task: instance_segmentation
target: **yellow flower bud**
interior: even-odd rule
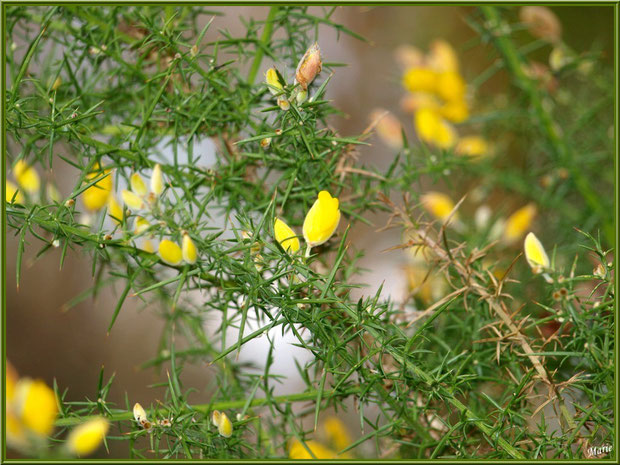
[[[151,192],[157,196],[160,196],[163,191],[164,187],[164,183],[163,178],[161,167],[159,164],[156,164],[153,170],[153,172],[150,180],[150,184]]]
[[[144,207],[144,202],[142,198],[131,191],[127,190],[123,190],[121,193],[123,201],[130,209],[135,210],[142,210]]]
[[[438,76],[436,72],[429,68],[415,67],[417,68],[412,68],[406,71],[403,77],[403,84],[406,89],[411,92],[427,92],[431,93],[436,91],[437,87],[437,82]]]
[[[141,176],[137,173],[133,173],[131,177],[130,176],[130,181],[131,191],[141,197],[144,197],[147,193],[147,187],[144,181]]]
[[[278,74],[275,68],[269,68],[265,74],[265,81],[268,87],[270,92],[274,95],[278,95],[282,93],[284,89],[278,78]]]
[[[441,221],[445,221],[453,210],[455,205],[451,198],[445,194],[438,192],[428,192],[421,197],[421,201],[424,208],[435,217]],[[457,214],[456,211],[452,218],[457,218]]]
[[[524,250],[526,259],[529,265],[532,269],[533,273],[538,274],[550,268],[550,261],[542,244],[538,238],[530,231],[526,236],[524,243]]]
[[[15,390],[15,396],[16,414],[23,425],[36,434],[42,436],[49,436],[53,430],[58,411],[57,400],[54,391],[50,388],[42,380],[33,380],[29,378],[22,378],[16,383]]]
[[[139,402],[134,404],[133,411],[134,418],[138,423],[142,424],[143,421],[148,420],[147,415],[144,409]]]
[[[456,132],[452,126],[441,118],[437,112],[428,108],[422,108],[415,113],[414,122],[417,134],[420,139],[425,142],[436,146],[440,148],[450,148],[456,143],[457,137]]]
[[[339,202],[337,198],[333,198],[328,191],[321,191],[313,205],[306,215],[303,225],[303,235],[309,247],[314,247],[322,244],[328,240],[334,233],[339,223],[341,214],[339,208]]]
[[[430,67],[438,72],[458,72],[459,69],[458,60],[456,53],[452,46],[445,40],[440,39],[434,41],[430,46],[430,51],[426,61]]]
[[[290,103],[288,99],[284,96],[278,97],[277,102],[277,103],[281,110],[286,111],[290,109]]]
[[[315,42],[306,52],[298,64],[296,71],[296,82],[299,83],[302,89],[305,91],[322,69],[322,64],[320,50],[318,43]]]
[[[103,441],[109,428],[109,424],[108,420],[102,417],[96,417],[74,428],[68,436],[66,445],[69,452],[79,456],[86,456],[92,454],[100,445]]]
[[[7,179],[6,184],[6,188],[5,199],[7,203],[10,203],[15,195],[14,201],[20,204],[24,202],[24,197],[21,192],[15,184]]]
[[[108,214],[113,220],[119,224],[121,223],[124,217],[124,210],[122,206],[118,202],[114,195],[110,195],[108,203]]]
[[[62,80],[59,75],[59,77],[57,77],[51,87],[52,92],[53,91],[56,91],[61,85],[62,84]]]
[[[39,191],[40,185],[40,179],[38,174],[35,169],[22,159],[17,161],[13,169],[16,180],[20,187],[30,194],[35,194]]]
[[[233,427],[231,422],[225,413],[214,410],[212,414],[212,421],[215,426],[218,427],[218,431],[220,435],[227,438],[232,435]]]
[[[135,234],[140,234],[147,230],[150,226],[150,223],[145,218],[138,216],[135,219],[134,226],[134,230]]]
[[[512,243],[520,239],[530,227],[535,216],[537,212],[536,204],[531,203],[515,211],[506,221],[504,229],[504,240],[509,243]]]
[[[286,223],[278,218],[276,218],[274,224],[274,234],[276,239],[281,246],[286,251],[290,253],[295,253],[299,250],[300,246],[300,242],[295,233]]]
[[[437,92],[440,97],[446,101],[450,101],[463,100],[465,95],[466,87],[465,82],[458,72],[445,72],[439,74],[437,80]]]
[[[191,264],[196,263],[198,255],[196,247],[194,243],[187,232],[184,232],[182,239],[182,253],[183,259],[186,263]]]
[[[459,155],[468,156],[474,158],[478,158],[488,154],[488,145],[485,139],[479,136],[467,136],[460,139],[455,148],[455,153]]]
[[[100,177],[103,175],[107,175],[107,176],[85,190],[82,194],[82,198],[84,205],[88,210],[97,211],[104,207],[108,202],[113,185],[112,175],[109,169],[102,172],[101,171],[89,173],[86,177],[86,180],[89,181]]]
[[[162,260],[166,263],[175,266],[179,265],[183,259],[183,255],[181,249],[177,243],[167,239],[165,239],[160,242],[159,247],[159,254]]]
[[[296,93],[296,101],[298,105],[300,105],[304,103],[308,98],[308,91],[306,90],[302,90]]]

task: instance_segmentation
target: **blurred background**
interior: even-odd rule
[[[67,401],[95,397],[101,367],[105,367],[105,379],[115,373],[109,400],[123,407],[126,394],[131,404],[138,401],[147,406],[163,395],[163,390],[148,386],[163,379],[160,373],[139,366],[156,354],[162,325],[156,313],[135,298],[127,299],[110,334],[106,333],[120,289],[104,289],[94,297],[89,297],[69,310],[65,310],[66,303],[91,287],[91,261],[78,250],[69,252],[63,267],[59,270],[59,248],[36,259],[37,239],[31,238],[32,247],[25,248],[20,288],[16,289],[15,272],[17,241],[12,230],[7,227],[6,250],[6,342],[7,356],[20,375],[44,379],[50,386],[55,378],[61,390],[68,389]],[[347,6],[338,8],[332,19],[369,39],[366,43],[326,29],[320,33],[320,44],[325,61],[348,63],[347,67],[337,67],[326,94],[347,116],[331,121],[343,136],[362,133],[369,125],[371,112],[377,107],[389,109],[398,117],[410,138],[414,133],[411,115],[402,111],[399,104],[404,93],[401,83],[401,71],[394,57],[394,50],[405,43],[426,50],[433,40],[443,38],[456,48],[464,77],[468,82],[490,66],[488,51],[476,41],[477,34],[467,25],[465,18],[472,13],[473,8],[444,6]],[[357,294],[373,294],[383,282],[385,294],[399,301],[406,291],[406,274],[399,272],[406,261],[403,251],[384,252],[402,240],[397,231],[375,232],[387,221],[384,215],[370,215],[373,226],[358,225],[351,238],[357,249],[366,250],[366,258],[359,264],[368,270],[359,280],[370,285]],[[558,6],[551,8],[561,22],[565,41],[578,53],[596,46],[602,51],[606,66],[613,65],[613,7]],[[227,29],[234,35],[241,35],[244,29],[239,17],[265,18],[267,7],[232,6],[216,8],[225,14],[216,18],[207,35],[212,41],[221,29]],[[185,385],[199,389],[189,400],[196,403],[209,401],[208,385],[212,375],[209,366],[188,366],[181,375]],[[369,140],[373,145],[360,148],[360,162],[386,168],[394,158],[394,151],[374,136]],[[480,87],[477,97],[497,95],[508,87],[506,75],[499,72]],[[283,374],[294,370],[292,349],[282,356],[277,367]],[[53,173],[61,189],[65,178],[74,175],[70,170]],[[111,442],[113,456],[123,456],[126,444]],[[294,381],[281,389],[295,391]],[[272,64],[264,60],[262,72]],[[258,351],[254,356],[260,361],[264,356]],[[541,50],[542,58],[549,52]],[[100,458],[108,456],[99,451]]]

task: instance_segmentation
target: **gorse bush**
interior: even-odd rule
[[[569,459],[609,455],[615,431],[613,148],[613,71],[597,50],[577,54],[563,41],[560,21],[545,7],[481,7],[466,18],[476,36],[466,47],[480,47],[489,55],[486,71],[472,76],[459,60],[459,49],[440,39],[424,50],[409,44],[396,50],[393,76],[402,83],[403,111],[412,117],[400,120],[397,109],[377,110],[367,131],[357,135],[340,135],[333,127],[342,115],[329,99],[330,83],[340,67],[321,52],[321,31],[331,29],[369,43],[332,19],[335,7],[270,6],[265,19],[243,19],[244,34],[238,37],[218,27],[219,13],[200,6],[11,6],[6,6],[7,76],[5,119],[7,150],[6,229],[17,236],[16,283],[19,287],[24,249],[39,246],[38,256],[58,247],[61,267],[69,250],[81,250],[92,263],[93,287],[71,301],[72,306],[109,286],[119,291],[108,333],[131,295],[164,320],[159,349],[144,365],[158,369],[167,394],[158,405],[141,405],[138,398],[117,406],[106,398],[113,381],[101,372],[96,399],[70,400],[71,386],[49,386],[7,370],[7,440],[17,452],[42,458],[84,457],[112,441],[124,442],[129,458],[390,458]],[[405,272],[410,292],[401,302],[381,293],[353,298],[362,273],[359,262],[364,253],[349,236],[372,212],[388,218],[374,234],[394,227],[403,238],[390,250],[408,256]],[[274,394],[283,377],[272,370],[274,353],[288,350],[269,335],[289,333],[310,356],[289,376],[306,384],[297,394]],[[209,404],[192,404],[187,397],[200,386],[185,386],[180,377],[187,364],[208,363],[216,370]],[[394,160],[384,172],[358,162],[372,142],[392,147]],[[270,346],[263,364],[251,366],[236,359],[243,346],[260,337]],[[484,92],[485,82],[498,73],[511,80],[502,94]],[[353,410],[362,434],[355,436],[336,415]],[[58,186],[47,173],[62,165],[76,176]],[[206,331],[211,321],[220,324],[212,337]]]

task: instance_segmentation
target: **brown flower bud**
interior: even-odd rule
[[[300,61],[296,70],[296,82],[299,83],[303,90],[307,90],[308,87],[315,78],[322,70],[322,64],[320,50],[318,43],[315,42],[306,52]]]

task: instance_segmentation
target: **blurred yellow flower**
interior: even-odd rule
[[[15,395],[14,399],[15,413],[18,419],[26,428],[40,436],[49,436],[54,428],[54,423],[58,414],[58,408],[56,396],[53,390],[40,380],[33,380],[29,378],[22,378],[15,384]]]
[[[464,99],[466,87],[465,82],[458,72],[446,72],[438,74],[436,86],[438,95],[446,101],[460,101]]]
[[[109,424],[108,420],[102,417],[96,417],[74,428],[69,435],[67,439],[66,446],[70,453],[80,456],[86,456],[91,454],[98,448],[105,438],[109,428]]]
[[[339,418],[332,416],[326,419],[323,424],[328,440],[339,450],[343,450],[352,444],[351,437],[344,423]],[[342,455],[341,458],[345,458]]]
[[[533,220],[538,212],[535,204],[531,203],[514,212],[513,214],[509,216],[505,223],[503,237],[506,242],[511,243],[521,239],[525,233],[529,230]]]
[[[428,68],[419,68],[412,68],[406,71],[403,77],[403,84],[405,88],[411,92],[423,92],[434,93],[437,89],[437,84],[438,76],[436,72]]]
[[[151,192],[157,196],[159,196],[162,194],[164,187],[164,182],[161,168],[160,164],[156,164],[154,168],[153,167],[153,172],[150,180],[150,184]]]
[[[532,269],[533,273],[537,274],[541,273],[545,270],[550,268],[550,261],[542,244],[533,232],[529,232],[526,236],[524,243],[524,249],[526,260]]]
[[[186,263],[191,264],[196,263],[198,256],[197,248],[187,232],[183,232],[182,237],[182,253],[183,259]]]
[[[455,123],[459,123],[465,121],[469,116],[469,110],[467,104],[464,99],[457,99],[459,100],[450,101],[446,103],[439,108],[439,111],[442,117],[451,121]]]
[[[143,179],[139,173],[133,173],[130,178],[131,191],[139,196],[144,197],[147,193],[147,187]]]
[[[403,143],[402,126],[399,120],[390,112],[384,109],[374,109],[370,115],[371,125],[375,127],[377,135],[381,138],[381,140],[389,146],[395,149],[401,148]]]
[[[40,188],[40,179],[37,171],[24,160],[20,158],[16,163],[13,169],[14,176],[19,186],[31,195],[37,193]]]
[[[485,139],[479,136],[472,135],[464,137],[459,140],[455,148],[455,153],[459,155],[468,156],[474,158],[479,158],[484,156],[488,154],[488,145]]]
[[[442,39],[439,39],[432,42],[429,48],[429,52],[427,59],[428,66],[438,72],[458,72],[459,70],[458,58],[452,46],[446,41]]]
[[[137,235],[142,233],[147,230],[150,226],[150,225],[149,221],[144,218],[140,216],[137,216],[134,221],[134,231]]]
[[[318,246],[329,240],[335,231],[339,223],[340,219],[339,200],[331,196],[329,192],[324,190],[319,192],[318,197],[311,208],[306,215],[303,225],[303,234],[309,248]]]
[[[456,205],[449,196],[440,192],[433,192],[431,191],[421,196],[421,201],[424,208],[436,218],[442,221],[446,220]],[[454,219],[458,218],[457,211],[453,216]]]
[[[430,269],[427,265],[420,263],[415,263],[405,267],[405,271],[410,292],[419,299],[426,305],[433,303],[445,296],[448,290],[448,286],[443,276],[438,272]]]
[[[108,203],[108,215],[116,222],[120,224],[124,217],[124,210],[122,206],[118,202],[114,195],[110,195]]]
[[[10,203],[15,195],[14,201],[20,204],[24,202],[24,197],[21,192],[18,188],[12,181],[6,180],[6,186],[5,199],[7,203]]]
[[[155,248],[151,240],[147,239],[145,239],[144,241],[143,239],[141,250],[142,250],[149,253],[153,253],[155,252]]]
[[[336,452],[313,440],[305,441],[305,445],[312,451],[312,455],[298,439],[294,439],[289,446],[289,458],[294,460],[305,459],[333,459],[340,458]]]
[[[299,250],[300,246],[300,242],[295,233],[285,222],[278,218],[276,218],[274,224],[274,232],[275,238],[284,250],[290,253],[295,253]]]
[[[130,209],[135,210],[141,210],[144,208],[145,204],[142,198],[133,192],[129,190],[123,189],[121,194],[123,201]]]
[[[423,108],[415,112],[414,123],[418,137],[424,142],[446,149],[451,147],[457,142],[457,136],[453,127],[441,118],[438,112],[428,108]]]
[[[439,111],[441,107],[441,102],[434,94],[422,92],[409,93],[401,99],[401,107],[405,112],[412,113],[423,108],[427,108],[435,111]]]
[[[82,194],[82,199],[85,207],[91,211],[97,211],[103,208],[107,204],[113,187],[112,175],[110,170],[103,171],[99,171],[90,173],[86,176],[86,180],[89,181],[100,177],[107,174],[107,176],[85,190]]]
[[[162,260],[166,263],[170,265],[176,266],[180,264],[183,260],[183,256],[182,251],[178,244],[168,239],[165,239],[160,242],[159,247],[159,255]]]

